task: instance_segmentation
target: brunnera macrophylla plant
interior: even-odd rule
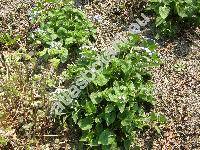
[[[200,23],[200,1],[198,0],[149,0],[149,8],[147,9],[153,10],[156,14],[156,27],[160,28],[161,34],[170,35],[174,35],[178,29],[180,25],[184,25],[189,24],[190,26],[193,25],[199,25]]]
[[[62,118],[64,117],[76,127],[77,126],[81,129],[82,133],[80,140],[82,142],[86,145],[92,148],[99,147],[102,149],[130,149],[131,143],[132,145],[138,131],[142,130],[146,127],[149,127],[153,123],[164,123],[166,120],[163,115],[159,115],[153,112],[150,112],[151,108],[156,102],[152,93],[153,85],[151,79],[151,68],[159,65],[160,59],[155,51],[156,45],[151,41],[143,39],[138,35],[131,35],[127,43],[122,43],[118,46],[117,55],[108,62],[100,72],[96,72],[92,77],[83,78],[82,80],[90,80],[89,84],[82,90],[78,98],[71,100],[70,95],[66,89],[60,90],[60,92],[53,95],[54,99],[64,104],[65,108],[59,117]],[[75,64],[71,65],[65,73],[66,80],[76,80],[76,77],[80,75],[84,71],[91,67],[94,62],[98,54],[98,52],[85,49],[82,53],[82,58],[78,59]],[[55,110],[55,116],[60,114],[56,114],[58,110]],[[101,55],[106,58],[104,54]]]
[[[80,51],[80,47],[84,44],[85,46],[94,40],[94,36],[95,30],[93,27],[92,23],[88,20],[83,12],[73,7],[72,5],[63,3],[63,5],[56,4],[55,6],[46,10],[35,9],[32,14],[33,18],[33,22],[39,26],[32,34],[32,39],[35,43],[43,46],[43,50],[42,48],[38,54],[46,60],[50,60],[54,66],[58,66],[59,63],[64,63],[71,57],[77,56]],[[41,9],[45,9],[42,6]]]

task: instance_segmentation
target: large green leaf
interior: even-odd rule
[[[115,107],[114,104],[110,103],[112,104],[108,104],[105,108],[105,113],[109,113],[113,111]]]
[[[79,120],[78,123],[79,127],[83,130],[90,130],[91,129],[93,124],[93,120],[92,117],[86,117],[86,118]]]
[[[52,59],[50,59],[50,61],[55,69],[56,68],[57,68],[60,62],[60,59],[54,58]]]
[[[188,16],[187,13],[187,12],[184,7],[185,6],[179,5],[181,4],[176,3],[176,9],[179,16],[183,18]]]
[[[58,35],[62,36],[63,35],[64,35],[68,32],[65,28],[61,27],[57,30]]]
[[[157,17],[156,20],[156,27],[158,27],[160,25],[164,22],[166,22],[164,21],[166,20],[161,17]]]
[[[104,115],[104,119],[105,119],[108,126],[114,122],[116,117],[116,113],[117,112],[113,111],[110,113],[105,113]]]
[[[151,122],[152,121],[156,121],[160,123],[165,123],[167,120],[165,116],[164,115],[152,112],[150,115]]]
[[[65,45],[71,44],[76,40],[72,37],[68,37],[70,38],[66,38],[65,41]]]
[[[125,108],[126,103],[120,102],[116,103],[116,106],[117,104],[119,111],[120,109],[120,113],[124,113],[123,112]]]
[[[84,131],[82,132],[82,136],[80,140],[81,141],[88,141],[86,142],[92,141],[93,136],[94,138],[94,133],[89,131],[90,132],[86,131]]]
[[[168,16],[170,11],[170,7],[169,7],[165,5],[166,6],[160,6],[159,9],[159,13],[162,19],[166,19]]]
[[[113,134],[115,133],[113,133],[108,129],[105,130],[101,133],[99,137],[98,144],[106,145],[115,144],[116,138],[115,140],[116,136]]]
[[[72,118],[75,124],[76,122],[77,124],[79,110],[77,110],[72,113]]]
[[[96,79],[92,82],[96,85],[103,86],[108,82],[108,80],[103,74],[98,74],[100,75],[97,75]]]
[[[188,4],[192,4],[193,2],[193,0],[183,0]]]
[[[68,58],[68,50],[66,48],[62,48],[61,52],[60,56],[61,54],[60,58],[62,63],[66,62]]]
[[[96,107],[91,101],[87,101],[86,104],[85,108],[87,113],[90,114],[97,112],[96,111]]]
[[[97,104],[101,102],[102,99],[100,98],[101,96],[100,97],[101,93],[96,93],[94,92],[89,95],[91,96],[89,96],[93,104]]]

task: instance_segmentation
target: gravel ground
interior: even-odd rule
[[[29,22],[27,14],[28,9],[30,9],[31,5],[33,2],[30,0],[0,0],[0,32],[9,32],[13,37],[17,37],[15,36],[19,35],[21,36],[21,43],[18,44],[25,44],[27,35],[29,28]]]
[[[189,44],[182,38],[179,39],[159,49],[163,63],[160,68],[155,71],[155,75],[154,80],[156,84],[156,89],[155,91],[158,102],[157,107],[156,105],[157,110],[163,112],[167,116],[168,120],[168,125],[164,131],[164,135],[163,139],[154,143],[155,145],[159,145],[159,148],[155,147],[154,149],[200,149],[200,111],[199,113],[200,107],[200,51],[199,47],[200,45],[199,41],[200,37],[196,36],[199,34],[199,29],[197,28],[193,36],[193,42]]]

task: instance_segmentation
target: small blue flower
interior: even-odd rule
[[[151,56],[155,53],[154,52],[150,50],[148,49],[150,48],[140,47],[141,49],[145,51]]]
[[[92,18],[94,18],[94,20],[100,22],[102,18],[101,17],[100,15],[96,15]]]
[[[30,6],[32,6],[32,8],[36,7],[36,5],[34,3]]]

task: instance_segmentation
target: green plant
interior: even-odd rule
[[[161,34],[170,35],[174,35],[182,24],[186,25],[185,24],[187,23],[191,25],[198,24],[200,24],[200,16],[199,18],[200,12],[200,1],[198,0],[149,0],[149,3],[150,5],[148,9],[153,10],[156,14],[156,27],[160,28]]]
[[[149,113],[151,107],[156,103],[152,93],[152,86],[150,69],[153,67],[158,66],[160,62],[158,56],[154,50],[157,46],[151,41],[147,41],[136,35],[132,35],[127,43],[123,43],[119,45],[119,50],[117,56],[111,59],[107,58],[108,54],[97,53],[97,52],[86,49],[81,53],[82,57],[75,64],[71,65],[65,73],[66,80],[73,80],[88,81],[87,86],[81,90],[79,97],[71,101],[69,95],[72,93],[68,93],[64,90],[54,93],[54,99],[63,103],[65,107],[60,117],[68,118],[68,121],[74,124],[74,129],[78,125],[82,132],[82,136],[80,140],[85,144],[91,147],[99,146],[103,149],[129,149],[136,135],[137,131],[142,130],[153,122],[157,123],[158,122],[162,123],[166,121],[164,116],[153,113]],[[82,77],[80,74],[89,68],[97,61],[102,61],[101,58],[108,62],[104,66],[102,70],[92,74],[94,78],[89,77],[87,78]],[[55,112],[58,116],[57,112],[60,108],[58,108]],[[97,65],[96,69],[100,67]]]
[[[0,37],[0,46],[1,44],[3,45],[10,48],[10,46],[14,46],[19,40],[20,42],[20,36],[17,32],[17,34],[15,34],[11,24],[11,22],[15,22],[12,20],[7,21],[10,23],[4,23],[8,20],[5,19],[4,22],[2,17],[0,17],[0,32],[1,30]],[[8,17],[12,18],[11,16]],[[6,28],[8,29],[5,29]]]
[[[41,2],[40,4],[33,14],[37,14],[33,22],[38,24],[39,28],[34,31],[32,36],[35,43],[41,45],[45,48],[38,54],[47,60],[52,59],[50,60],[56,67],[60,62],[63,63],[67,61],[67,60],[80,52],[80,48],[83,44],[86,45],[93,40],[93,36],[95,32],[93,26],[86,17],[84,13],[69,4],[65,4],[60,5],[58,4],[52,8],[44,11],[42,6],[40,9]]]
[[[20,39],[19,35],[14,38],[12,38],[12,36],[8,33],[0,33],[0,43],[5,44],[7,46],[13,45],[17,43],[16,42]]]
[[[8,140],[2,136],[0,134],[0,147],[2,145],[3,146],[7,145]]]
[[[184,71],[186,69],[186,65],[182,62],[179,62],[175,64],[174,65],[173,67],[175,71],[180,73]]]

